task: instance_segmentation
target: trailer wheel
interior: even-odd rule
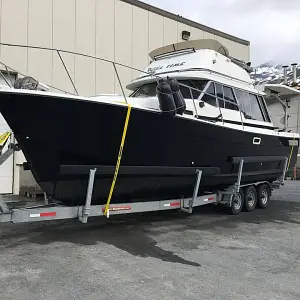
[[[231,206],[229,208],[229,214],[233,215],[237,215],[238,214],[242,211],[244,204],[244,194],[241,188],[240,191],[233,195],[232,198]]]
[[[257,187],[257,194],[258,198],[257,203],[257,207],[265,209],[268,205],[269,199],[270,201],[271,192],[270,188],[268,184],[262,184]]]
[[[249,187],[245,188],[244,195],[245,200],[244,203],[244,207],[245,211],[249,212],[254,210],[257,204],[257,192],[255,187],[253,186],[247,186]]]

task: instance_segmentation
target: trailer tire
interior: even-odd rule
[[[264,209],[267,207],[270,199],[271,193],[270,186],[267,184],[259,184],[257,188],[257,207]]]
[[[257,204],[257,198],[258,200],[256,188],[252,185],[247,187],[246,186],[244,193],[244,210],[248,212],[253,211],[255,208]]]
[[[232,196],[231,206],[229,208],[229,214],[233,215],[237,215],[238,214],[242,211],[244,204],[244,194],[241,188],[240,191],[236,193]]]

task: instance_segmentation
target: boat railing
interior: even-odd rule
[[[163,77],[151,72],[149,72],[111,60],[91,55],[76,52],[67,50],[36,46],[32,46],[16,44],[6,43],[0,42],[0,46],[21,48],[34,49],[45,51],[50,51],[56,53],[64,69],[73,88],[75,93],[70,92],[55,86],[46,82],[45,83],[49,87],[64,93],[79,96],[78,90],[72,77],[65,61],[62,54],[66,54],[75,55],[82,57],[104,62],[109,63],[112,65],[115,74],[123,96],[126,103],[127,103],[127,98],[124,87],[122,84],[119,72],[117,67],[121,67],[136,71],[152,77],[158,81]],[[215,94],[214,96],[206,91],[208,86],[203,90],[181,83],[179,83],[180,86],[188,89],[192,100],[195,111],[196,118],[200,116],[197,108],[196,101],[201,100],[203,95],[207,95],[216,99],[216,106],[218,107],[222,122],[224,123],[221,108],[225,108],[225,103],[237,106],[240,113],[241,121],[243,127],[243,122],[242,113],[239,105],[238,104],[219,97]],[[10,75],[12,73],[19,74],[22,76],[29,76],[12,67],[6,64],[2,61],[0,61],[0,64],[4,66],[8,76],[9,80],[5,77],[2,71],[0,69],[0,75],[9,87],[13,87],[13,80]],[[200,95],[196,100],[193,94],[193,91],[196,91]],[[224,103],[224,107],[220,107],[220,102]]]

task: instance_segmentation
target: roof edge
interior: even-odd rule
[[[121,1],[138,7],[149,11],[167,18],[172,19],[176,21],[201,30],[211,33],[238,43],[248,46],[250,45],[250,42],[246,40],[237,37],[218,30],[202,24],[196,22],[167,11],[151,5],[140,1],[138,0],[119,0]]]

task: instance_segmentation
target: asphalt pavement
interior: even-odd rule
[[[110,299],[130,300],[135,299],[195,299],[246,300],[300,299],[300,181],[288,181],[280,191],[276,191],[268,208],[264,210],[258,209],[250,213],[244,212],[237,216],[228,216],[222,209],[212,206],[200,207],[190,216],[180,212],[174,211],[113,217],[108,220],[98,218],[90,219],[86,225],[73,220],[25,224],[0,224],[0,299],[52,300],[79,299],[95,300]]]

